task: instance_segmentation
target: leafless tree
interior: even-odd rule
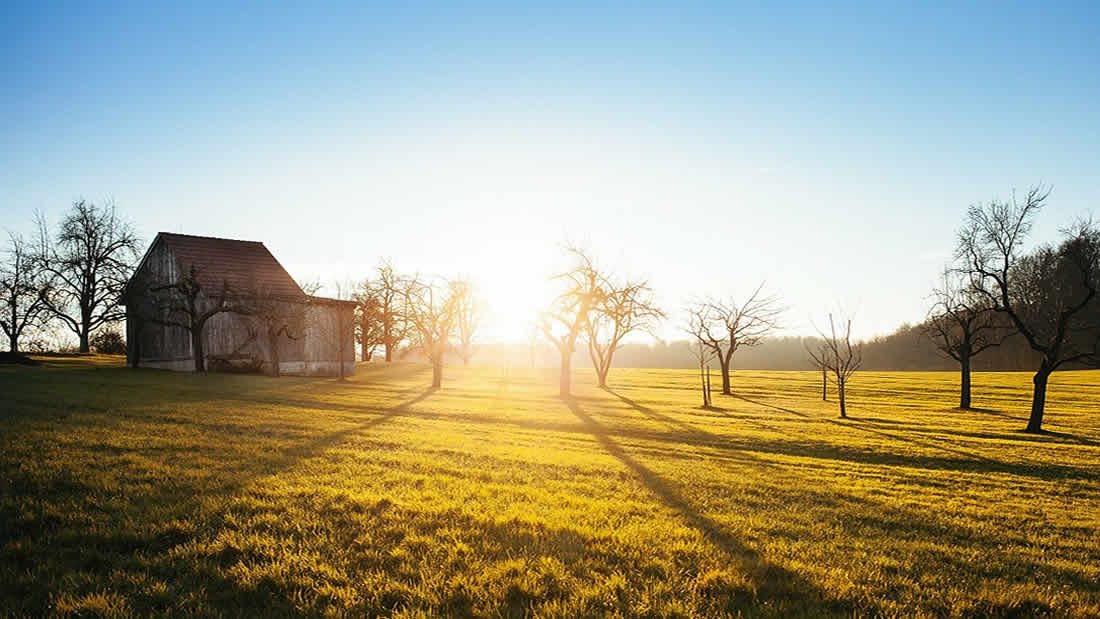
[[[968,278],[960,276],[957,271],[947,270],[943,275],[942,284],[932,292],[934,301],[923,327],[925,334],[931,338],[939,350],[960,364],[960,409],[969,409],[971,405],[971,364],[973,357],[990,348],[999,345],[1007,334],[1006,330],[999,328],[992,306],[985,297],[977,293],[970,287]]]
[[[62,220],[55,236],[51,234],[45,218],[38,214],[37,221],[39,231],[36,252],[41,265],[55,282],[57,293],[48,298],[47,306],[50,313],[78,337],[80,352],[89,352],[90,334],[102,325],[119,321],[125,316],[120,304],[122,292],[138,258],[141,243],[131,224],[118,216],[114,205],[110,203],[102,207],[80,199]]]
[[[483,310],[481,303],[477,296],[477,288],[469,279],[459,278],[450,283],[452,300],[454,305],[457,348],[464,366],[468,366],[475,350],[474,341],[480,326]]]
[[[257,286],[246,294],[242,308],[259,323],[268,351],[268,361],[271,375],[280,377],[280,345],[283,340],[298,340],[304,336],[308,326],[309,296],[304,297],[279,295],[264,286]]]
[[[0,327],[9,340],[9,350],[14,353],[19,351],[20,339],[27,330],[42,327],[47,320],[50,298],[54,294],[52,281],[41,261],[37,260],[32,246],[20,236],[9,233],[9,246],[6,257],[0,265]]]
[[[705,345],[700,341],[696,341],[695,345],[691,349],[699,365],[701,388],[703,402],[702,407],[708,410],[712,405],[710,378],[710,367],[709,363],[715,356],[713,350]]]
[[[392,362],[394,352],[407,337],[411,326],[406,319],[408,313],[405,307],[416,284],[415,280],[399,274],[390,261],[382,261],[377,268],[376,277],[372,284],[372,289],[378,304],[381,320],[382,342],[386,362]]]
[[[354,296],[356,302],[355,319],[355,336],[360,345],[362,361],[370,361],[378,348],[384,344],[383,319],[383,307],[380,290],[368,281],[359,287]]]
[[[597,376],[599,387],[607,389],[607,378],[614,354],[624,337],[635,331],[652,329],[656,321],[664,318],[665,314],[656,306],[651,289],[645,281],[632,282],[616,285],[605,279],[604,292],[594,307],[586,326],[586,338],[589,354]]]
[[[432,388],[441,388],[444,357],[450,348],[454,336],[457,319],[456,299],[453,294],[454,289],[448,285],[435,285],[414,280],[405,289],[405,320],[412,326],[414,340],[432,365],[433,371]]]
[[[712,350],[720,365],[722,376],[722,394],[731,395],[731,368],[733,356],[739,348],[759,345],[767,335],[778,327],[778,320],[784,309],[777,297],[761,295],[765,284],[761,284],[745,302],[710,300],[699,302],[688,308],[689,332],[696,340]]]
[[[571,394],[572,359],[578,338],[584,333],[592,311],[602,301],[604,294],[604,279],[589,256],[580,248],[570,247],[566,250],[573,258],[574,264],[570,269],[552,278],[561,288],[559,293],[551,303],[551,307],[540,315],[539,326],[545,337],[553,343],[560,356],[559,395],[568,398]]]
[[[153,323],[185,329],[190,335],[195,372],[202,372],[206,371],[203,331],[207,322],[216,315],[227,312],[248,313],[248,309],[235,303],[236,297],[224,281],[219,289],[212,291],[204,290],[201,283],[199,270],[195,265],[191,265],[176,281],[165,284],[153,285],[148,289],[153,298],[152,314],[145,319]]]
[[[1031,348],[1042,356],[1033,380],[1034,388],[1031,411],[1026,431],[1035,433],[1042,430],[1047,384],[1051,374],[1067,364],[1082,363],[1096,364],[1100,359],[1100,312],[1097,295],[1100,284],[1100,230],[1090,221],[1082,221],[1063,231],[1063,239],[1058,246],[1041,246],[1030,254],[1023,255],[1023,243],[1030,231],[1034,217],[1041,209],[1050,193],[1049,189],[1034,186],[1019,200],[1014,194],[1010,202],[995,201],[969,207],[965,224],[958,234],[957,256],[964,265],[960,268],[978,294],[1009,319]]]
[[[858,344],[853,346],[851,338],[851,327],[852,321],[850,317],[841,319],[840,332],[833,314],[829,314],[829,334],[817,330],[823,341],[823,347],[817,349],[809,348],[809,352],[818,366],[826,368],[837,388],[841,418],[846,418],[846,388],[850,379],[862,364],[862,346]]]

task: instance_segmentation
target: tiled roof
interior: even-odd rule
[[[237,293],[246,293],[259,290],[271,295],[293,297],[306,296],[299,286],[261,242],[194,236],[161,232],[157,236],[174,255],[182,272],[187,272],[193,264],[197,268],[200,284],[204,290],[220,290],[224,283]]]

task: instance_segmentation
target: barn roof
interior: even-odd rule
[[[304,297],[305,293],[265,246],[262,242],[197,236],[160,232],[150,247],[150,251],[159,241],[174,254],[181,271],[188,271],[193,264],[197,269],[199,281],[204,290],[219,290],[225,282],[231,290],[242,293],[259,289],[276,296],[295,297]]]

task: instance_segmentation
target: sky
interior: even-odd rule
[[[0,228],[28,234],[36,209],[56,222],[75,199],[112,200],[148,241],[162,231],[263,241],[294,277],[332,282],[364,279],[383,257],[406,271],[441,277],[467,276],[479,283],[490,313],[485,335],[493,339],[525,341],[567,244],[585,246],[601,265],[625,276],[647,278],[670,316],[657,335],[682,339],[684,305],[703,297],[745,298],[761,281],[787,305],[783,332],[809,335],[831,310],[853,313],[855,334],[867,338],[922,319],[967,207],[1043,182],[1054,190],[1034,230],[1035,242],[1056,240],[1059,228],[1096,210],[1100,187],[1100,3],[793,3],[545,4],[243,4],[195,2],[155,8],[153,3],[5,3],[0,12]]]

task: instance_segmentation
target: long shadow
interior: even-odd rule
[[[838,420],[813,416],[790,409],[736,395],[734,396],[744,401],[808,419],[814,419],[842,427],[855,429],[880,436],[956,455],[979,462],[998,464],[1006,464],[1001,461],[958,449],[947,447],[926,441],[919,440],[880,430],[869,427],[858,418],[849,416],[845,421],[850,423],[843,423]]]
[[[0,476],[9,480],[7,490],[14,496],[33,497],[44,506],[51,502],[86,504],[87,509],[69,515],[46,510],[23,512],[0,508],[0,526],[13,540],[22,538],[31,542],[28,549],[10,556],[0,547],[0,556],[10,564],[26,567],[20,582],[0,586],[1,599],[11,599],[5,589],[19,592],[23,611],[28,615],[46,614],[51,598],[68,574],[78,572],[108,573],[119,564],[139,555],[148,558],[161,557],[176,565],[171,577],[183,579],[185,593],[203,592],[213,604],[225,603],[232,609],[242,592],[210,566],[227,558],[214,556],[194,561],[172,558],[173,549],[188,543],[202,544],[214,540],[226,525],[232,498],[260,478],[278,474],[302,460],[311,458],[353,436],[409,413],[409,408],[429,397],[435,390],[429,389],[392,407],[384,414],[335,432],[329,432],[275,453],[240,452],[217,444],[203,448],[204,455],[218,452],[208,477],[193,480],[181,479],[159,484],[102,508],[95,497],[104,493],[93,476],[90,482],[65,471],[45,480],[14,468],[0,458]],[[174,451],[162,448],[160,456],[170,458],[179,466],[180,458],[195,452],[191,449]],[[265,597],[261,591],[243,592],[256,598],[259,609],[283,602]],[[36,565],[53,565],[50,578],[42,580],[32,568]],[[175,529],[169,522],[194,522],[191,530]],[[135,531],[120,523],[142,522],[146,531]],[[137,446],[125,452],[142,453],[143,447]],[[168,530],[153,534],[148,529],[164,528]],[[89,517],[100,526],[89,527]],[[97,454],[104,448],[92,446]],[[213,498],[217,507],[209,509]]]
[[[787,603],[808,604],[819,612],[838,613],[852,613],[852,603],[841,600],[827,600],[820,589],[794,572],[767,561],[762,555],[728,533],[717,523],[697,510],[670,484],[657,474],[636,460],[617,444],[602,425],[584,411],[575,398],[563,398],[565,404],[604,449],[630,469],[659,500],[677,512],[692,527],[698,530],[750,577],[756,586],[755,598],[748,602],[750,606]]]

